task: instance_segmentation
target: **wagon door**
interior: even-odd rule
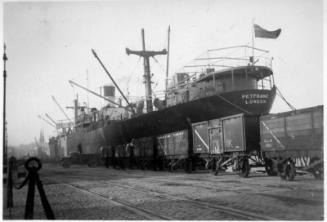
[[[201,154],[205,153],[209,153],[209,148],[208,129],[208,122],[206,121],[204,122],[196,123],[192,125],[193,131],[193,139],[194,153],[201,153]]]
[[[222,144],[223,139],[222,134],[222,129],[221,122],[219,119],[209,120],[209,125],[208,129],[209,135],[209,146],[210,154],[219,154],[223,153],[223,142]]]
[[[244,134],[244,130],[243,115],[241,114],[242,115],[238,115],[227,117],[222,119],[224,148],[225,152],[229,152],[246,151],[246,148]]]
[[[221,127],[213,128],[209,129],[209,139],[210,153],[213,154],[219,154],[223,153],[222,136],[222,127],[220,126]]]
[[[166,143],[166,138],[163,134],[162,136],[158,136],[157,138],[158,144],[158,156],[165,156],[165,148],[167,141]]]

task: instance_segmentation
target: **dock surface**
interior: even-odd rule
[[[310,174],[298,175],[294,181],[282,181],[279,177],[268,176],[262,172],[251,172],[249,178],[242,178],[234,173],[222,173],[216,176],[208,172],[197,172],[190,174],[180,171],[175,173],[135,170],[119,170],[101,167],[90,168],[86,166],[75,165],[67,169],[62,168],[59,164],[44,164],[40,172],[40,177],[56,219],[71,219],[82,220],[87,219],[104,220],[323,220],[324,211],[323,180],[315,180]],[[20,190],[14,190],[14,207],[10,211],[4,207],[3,219],[23,219],[27,192],[27,186]],[[36,193],[34,212],[34,219],[46,219],[38,193]]]

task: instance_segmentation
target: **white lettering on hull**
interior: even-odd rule
[[[269,95],[267,94],[251,93],[249,94],[242,94],[241,97],[244,102],[246,105],[257,104],[266,104],[268,99],[269,99]]]

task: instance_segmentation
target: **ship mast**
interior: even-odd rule
[[[126,51],[127,55],[132,54],[137,55],[144,58],[144,75],[145,91],[146,101],[147,111],[148,113],[153,111],[152,98],[151,78],[150,65],[150,57],[153,57],[157,55],[163,55],[167,54],[167,52],[164,48],[162,51],[146,51],[145,46],[144,30],[143,28],[141,32],[142,38],[142,45],[143,50],[141,51],[134,51],[127,48],[126,47]]]
[[[6,45],[4,44],[3,62],[4,67],[3,72],[4,87],[3,90],[3,158],[4,164],[7,164],[7,151],[6,130],[7,129],[6,126],[6,79],[7,75],[6,68],[6,62],[8,59],[6,53]]]
[[[167,50],[167,55],[166,70],[166,74],[165,89],[165,99],[167,102],[167,95],[168,83],[169,67],[169,62],[170,46],[170,25],[168,28],[168,35]]]

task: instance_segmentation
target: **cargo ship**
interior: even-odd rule
[[[115,86],[104,86],[104,97],[110,102],[99,110],[92,108],[88,113],[85,107],[78,107],[78,101],[75,101],[75,127],[59,139],[64,144],[62,155],[66,156],[73,152],[78,152],[86,154],[99,154],[104,147],[114,147],[130,143],[134,139],[148,137],[157,137],[161,135],[186,129],[193,123],[215,119],[242,113],[253,115],[268,114],[272,106],[276,94],[276,90],[271,65],[272,59],[267,56],[268,51],[245,45],[209,50],[210,57],[200,57],[195,59],[193,65],[188,65],[188,71],[175,73],[169,85],[167,82],[164,98],[154,98],[151,87],[150,58],[159,55],[166,55],[170,50],[154,51],[146,51],[144,43],[144,32],[142,29],[143,45],[143,50],[137,52],[126,48],[126,53],[141,56],[144,60],[145,100],[136,102],[128,101],[114,81]],[[248,51],[243,56],[217,56],[217,54],[232,51]],[[122,100],[115,97],[116,89],[121,93],[121,97],[126,99],[126,105],[122,106]],[[109,74],[94,50],[93,53],[105,70]],[[260,56],[256,56],[254,52],[259,52]]]

